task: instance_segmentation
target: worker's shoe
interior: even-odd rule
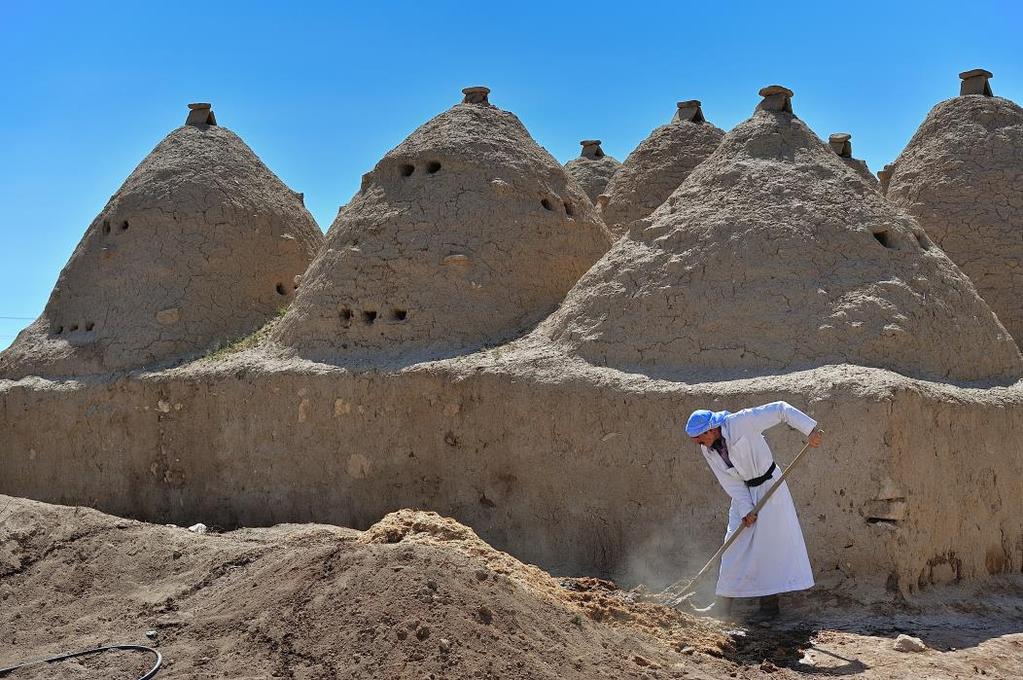
[[[758,611],[751,615],[748,619],[752,622],[763,622],[772,620],[778,617],[780,612],[779,601],[779,597],[776,593],[775,595],[764,596],[760,598]]]
[[[720,596],[716,596],[712,611],[712,615],[716,618],[722,620],[733,620],[735,615],[734,606],[734,598]]]

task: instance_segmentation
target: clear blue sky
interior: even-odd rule
[[[979,66],[994,71],[994,92],[1023,103],[1023,3],[1013,2],[816,2],[588,2],[570,3],[341,2],[22,2],[3,0],[0,13],[0,317],[35,317],[40,313],[59,272],[87,226],[133,168],[165,134],[183,122],[189,101],[212,101],[219,123],[237,132],[289,186],[306,194],[306,203],[323,230],[358,187],[360,176],[419,124],[458,101],[461,87],[480,83],[492,88],[491,102],[518,114],[535,138],[563,162],[577,155],[581,138],[601,137],[606,151],[621,160],[654,127],[670,120],[676,99],[701,98],[707,119],[727,130],[751,114],[760,86],[778,82],[795,90],[794,111],[822,136],[835,131],[852,132],[854,153],[875,170],[894,159],[933,104],[958,92],[957,72]],[[0,348],[29,321],[0,319]]]

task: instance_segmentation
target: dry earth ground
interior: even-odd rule
[[[607,582],[589,578],[557,579],[490,547],[465,526],[433,514],[406,510],[389,515],[365,532],[324,525],[288,525],[200,535],[184,529],[117,518],[90,509],[63,507],[0,495],[0,666],[100,644],[133,643],[155,645],[165,656],[159,678],[622,678],[805,678],[841,676],[860,678],[1015,678],[1023,668],[1023,580],[1019,576],[927,593],[913,601],[866,606],[817,592],[790,598],[785,618],[770,627],[725,624],[638,601]],[[120,652],[12,672],[6,678],[138,679],[151,659],[140,654]],[[892,640],[901,631],[920,637],[930,649],[912,654],[893,651]]]

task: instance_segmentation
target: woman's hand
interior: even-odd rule
[[[741,521],[744,527],[751,527],[757,520],[757,514],[752,512],[743,517]]]
[[[808,437],[808,443],[812,448],[816,448],[820,446],[823,439],[823,435],[821,431],[814,429]]]

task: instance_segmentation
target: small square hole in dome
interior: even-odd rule
[[[873,232],[873,236],[879,244],[889,249],[894,249],[895,247],[894,243],[888,230],[881,230],[879,231]]]

